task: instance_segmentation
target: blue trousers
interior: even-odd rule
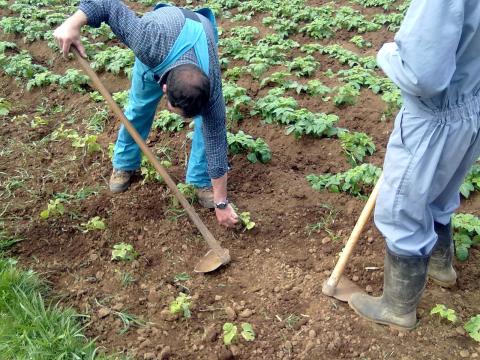
[[[134,64],[131,88],[129,94],[129,101],[125,111],[125,115],[142,137],[144,140],[148,137],[153,121],[157,106],[163,95],[161,87],[153,78],[155,74],[150,68],[137,59]],[[197,187],[211,187],[211,181],[207,171],[207,163],[205,151],[204,140],[202,132],[202,118],[198,116],[194,120],[194,134],[187,169],[186,178],[186,182]],[[141,159],[141,153],[138,146],[122,124],[115,146],[113,161],[113,166],[115,169],[128,170],[135,170],[140,167]]]
[[[434,230],[434,221],[445,225],[449,222],[454,211],[459,207],[460,201],[459,189],[467,173],[480,154],[480,97],[471,97],[462,104],[443,111],[432,111],[415,101],[405,101],[404,106],[396,117],[394,128],[388,143],[384,166],[384,179],[380,187],[375,212],[375,224],[385,237],[389,249],[396,254],[410,256],[425,256],[430,254],[437,240],[437,236]]]

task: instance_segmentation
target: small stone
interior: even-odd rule
[[[367,242],[370,244],[373,243],[374,239],[372,236],[370,236],[367,238]]]
[[[373,289],[371,285],[367,285],[365,289],[367,293],[372,293],[373,291]]]
[[[97,272],[95,276],[98,280],[102,280],[104,276],[104,272],[102,271],[97,271]]]
[[[286,341],[284,345],[285,349],[289,352],[291,352],[293,348],[293,346],[291,342],[290,341]]]
[[[215,297],[215,301],[218,301],[222,300],[223,297],[220,295],[216,295]]]
[[[275,286],[277,287],[274,287],[274,292],[277,293],[281,291],[279,290],[281,290],[279,286]]]
[[[466,333],[463,327],[460,326],[456,328],[455,331],[460,335],[465,335]]]
[[[313,339],[314,338],[315,338],[317,334],[316,334],[315,330],[311,329],[308,334],[309,337]]]
[[[122,303],[117,303],[112,306],[112,310],[116,311],[120,311],[124,308],[124,304]]]
[[[231,345],[230,348],[230,350],[232,354],[234,357],[238,357],[240,354],[240,349],[239,347],[235,345]]]
[[[355,282],[359,281],[359,276],[355,275],[352,277],[352,281]]]
[[[171,355],[171,348],[169,346],[165,346],[162,350],[159,356],[159,358],[160,360],[164,360],[168,359]]]
[[[98,259],[98,254],[94,253],[90,254],[90,257],[89,257],[91,261],[94,261]]]
[[[186,251],[187,249],[188,251],[188,247],[185,243],[183,246],[182,244],[182,249]]]
[[[332,240],[328,237],[324,237],[321,242],[323,245],[324,245],[330,242]]]
[[[247,309],[243,310],[243,311],[239,313],[239,317],[243,318],[247,318],[253,315],[253,314],[252,310],[248,309]]]
[[[232,321],[236,319],[237,315],[234,309],[230,307],[226,307],[225,309],[225,313],[226,313],[228,319]]]
[[[175,314],[171,314],[169,310],[167,309],[165,309],[160,312],[160,318],[166,321],[174,321],[180,317],[181,316],[180,313]]]
[[[152,303],[158,303],[160,300],[161,295],[157,290],[156,292],[155,288],[151,288],[147,297],[148,301]]]
[[[97,315],[98,313],[99,318],[104,318],[110,314],[111,312],[111,310],[110,309],[106,307],[103,307],[99,309]]]
[[[150,340],[148,339],[147,339],[141,343],[139,347],[140,349],[144,349],[151,346],[152,344]]]
[[[477,358],[478,357],[478,353],[473,353],[471,356],[471,358]]]
[[[266,253],[270,253],[271,250],[268,248],[266,248],[265,251]]]
[[[231,351],[224,347],[218,351],[217,356],[219,360],[229,360],[233,359],[233,355]]]
[[[209,326],[205,329],[204,338],[204,340],[207,342],[214,342],[216,339],[218,335],[218,331],[215,325],[213,324]]]
[[[156,357],[155,353],[151,353],[152,352],[148,353],[145,353],[143,358],[145,359],[143,360],[155,360],[156,358]]]
[[[307,353],[312,349],[313,349],[315,345],[313,341],[309,341],[309,343],[308,341],[305,347],[304,352]]]
[[[259,249],[255,249],[254,252],[257,256],[258,255],[261,253],[261,250]]]
[[[462,358],[466,358],[469,357],[470,354],[469,353],[467,350],[461,350],[460,353],[459,353]]]

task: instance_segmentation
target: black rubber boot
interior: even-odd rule
[[[429,277],[436,283],[443,287],[451,287],[455,285],[457,276],[453,266],[454,247],[452,235],[451,223],[444,225],[435,222],[434,225],[435,230],[438,236],[438,239],[431,256],[428,271]]]
[[[416,314],[416,308],[425,287],[427,276],[428,256],[422,257],[417,256],[411,257],[395,255],[387,248],[384,267],[384,287],[382,297],[374,297],[364,294],[356,294],[351,297],[349,301],[349,305],[356,313],[370,321],[403,329],[413,329],[417,323]]]

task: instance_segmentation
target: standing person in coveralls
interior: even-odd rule
[[[228,169],[225,107],[221,84],[221,75],[217,49],[218,34],[213,13],[208,9],[202,9],[197,12],[166,5],[157,5],[154,10],[139,18],[135,13],[119,0],[81,0],[78,11],[56,29],[54,35],[64,55],[67,55],[73,44],[85,58],[86,54],[80,40],[80,30],[83,25],[99,27],[103,21],[108,24],[117,37],[134,52],[136,56],[128,104],[125,115],[144,139],[148,137],[157,106],[164,93],[167,97],[167,109],[185,117],[194,118],[195,128],[185,181],[195,186],[200,204],[205,207],[214,208],[218,222],[225,226],[234,226],[239,219],[227,199],[227,173]],[[113,160],[113,171],[110,181],[110,190],[115,193],[124,191],[128,188],[133,173],[140,167],[141,155],[139,148],[122,125],[116,142]]]
[[[457,274],[452,266],[453,253],[451,217],[460,204],[459,189],[466,175],[480,153],[480,2],[476,0],[413,0],[393,43],[387,43],[380,50],[377,57],[378,64],[387,75],[402,90],[403,106],[397,117],[388,145],[384,165],[384,179],[381,184],[375,211],[375,223],[386,239],[386,248],[383,295],[379,297],[355,294],[349,301],[350,306],[363,317],[374,322],[409,329],[416,327],[416,308],[424,289],[428,276],[443,287],[455,286]]]

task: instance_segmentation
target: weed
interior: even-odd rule
[[[138,257],[138,253],[136,252],[131,244],[121,243],[117,244],[116,243],[113,247],[111,260],[126,261],[131,261]]]
[[[471,318],[464,326],[464,328],[467,332],[471,338],[478,342],[480,342],[480,314]]]
[[[56,198],[58,199],[50,200],[49,202],[46,209],[42,211],[41,210],[40,217],[41,219],[46,220],[52,217],[57,217],[62,215],[65,213],[65,209],[63,204],[64,200],[62,199]]]
[[[453,323],[457,321],[457,316],[455,310],[447,308],[444,304],[436,304],[436,306],[431,309],[430,314],[431,315],[437,314],[442,318],[447,320]]]
[[[81,223],[82,232],[85,233],[96,230],[105,230],[106,226],[104,222],[99,216],[96,216],[92,218],[86,223]]]
[[[452,219],[452,223],[454,231],[453,237],[455,244],[455,253],[458,260],[463,261],[467,260],[469,256],[469,250],[472,246],[476,244],[480,244],[480,219],[472,214],[455,214]]]
[[[180,313],[182,314],[184,318],[190,318],[191,316],[190,308],[191,304],[190,301],[191,297],[183,293],[180,293],[178,297],[173,301],[170,303],[169,310],[171,314],[175,314]]]

